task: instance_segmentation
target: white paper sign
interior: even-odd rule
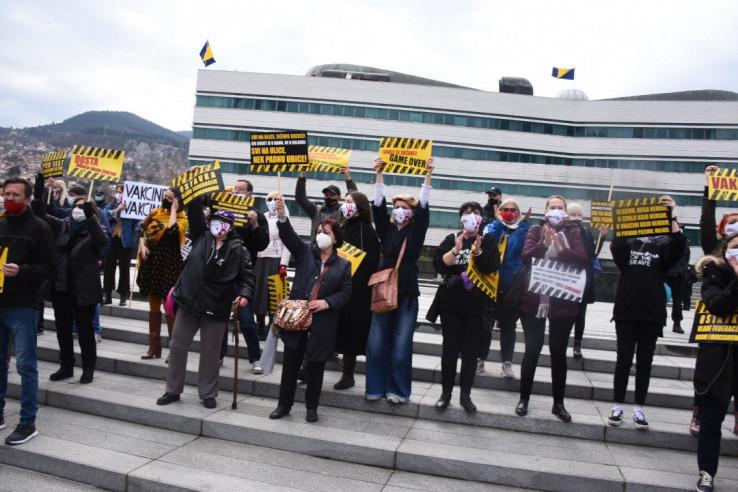
[[[125,181],[122,201],[125,203],[125,210],[120,213],[122,218],[141,220],[145,218],[152,210],[161,206],[163,194],[168,187],[163,185],[158,185],[140,182]]]
[[[528,291],[539,294],[574,302],[581,302],[586,284],[586,271],[557,261],[538,258],[534,258],[532,262],[531,276]]]

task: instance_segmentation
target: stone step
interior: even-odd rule
[[[518,400],[518,381],[502,380],[509,387],[501,389],[489,389],[487,382],[496,379],[488,374],[477,375],[478,386],[471,392],[479,410],[476,416],[470,417],[455,403],[445,412],[439,413],[433,404],[441,395],[440,376],[440,360],[425,355],[420,363],[416,355],[414,362],[421,366],[425,363],[428,367],[416,367],[415,373],[423,378],[414,380],[412,402],[398,407],[367,402],[364,398],[364,378],[357,376],[355,387],[344,391],[333,390],[333,383],[341,377],[337,361],[329,363],[324,382],[322,405],[446,422],[608,442],[614,442],[680,450],[688,449],[696,450],[697,440],[686,432],[692,412],[668,405],[648,406],[646,412],[651,428],[648,432],[635,432],[628,421],[620,428],[609,427],[606,422],[612,406],[608,391],[611,392],[611,382],[599,384],[598,393],[605,396],[593,398],[568,398],[566,404],[573,417],[573,423],[565,425],[550,413],[551,398],[542,394],[532,395],[529,416],[521,418],[514,414],[514,408]],[[98,345],[98,370],[161,381],[166,380],[167,368],[163,360],[141,360],[142,346],[127,342],[105,340]],[[282,366],[276,365],[273,373],[268,375],[253,375],[247,361],[241,361],[238,382],[238,393],[274,398],[278,397]],[[54,371],[59,352],[54,339],[41,337],[38,344],[39,357]],[[732,433],[733,417],[727,417],[724,425],[723,454],[738,456],[738,438]],[[234,359],[227,357],[221,370],[219,385],[222,391],[228,393],[232,390]],[[654,379],[650,400],[659,398],[674,404],[675,398],[663,384],[672,384],[676,381]],[[189,352],[186,379],[187,384],[196,384],[199,356],[198,352]],[[533,389],[540,393],[550,392],[549,374],[540,369]],[[299,388],[297,398],[304,398],[303,387]],[[634,387],[634,378],[630,378],[630,396]],[[682,394],[682,399],[691,399],[690,395]],[[164,387],[163,382],[159,382],[162,393]]]
[[[693,490],[696,472],[694,453],[479,427],[402,416],[321,406],[319,423],[306,424],[301,406],[296,404],[291,415],[279,421],[268,420],[267,415],[276,405],[275,399],[241,395],[237,410],[231,410],[228,398],[220,398],[218,409],[204,409],[199,403],[194,387],[186,386],[182,401],[162,408],[153,404],[164,386],[158,381],[97,371],[95,384],[83,385],[73,382],[42,382],[44,408],[40,420],[41,437],[17,448],[0,447],[0,462],[13,465],[21,461],[46,467],[56,464],[60,475],[70,472],[71,467],[57,466],[65,460],[76,460],[77,478],[95,485],[117,490],[126,476],[132,491],[154,486],[151,480],[180,481],[189,488],[202,489],[210,476],[225,475],[225,469],[251,475],[240,487],[245,491],[265,486],[256,482],[273,476],[280,486],[300,488],[310,485],[310,479],[323,481],[312,489],[358,487],[354,485],[340,486],[341,477],[313,474],[306,478],[296,478],[289,470],[299,466],[300,461],[327,457],[339,472],[346,473],[361,465],[496,484],[553,491]],[[738,490],[738,458],[722,457],[717,489]],[[254,446],[295,453],[300,456],[265,459],[255,467],[244,466],[232,460],[252,460],[256,451],[242,452],[242,445]],[[135,423],[133,435],[107,431],[99,425],[81,422],[75,432],[73,415],[81,419],[94,417],[61,411],[65,410],[90,414],[114,427],[125,421]],[[46,377],[55,365],[42,362],[39,370]],[[272,472],[269,464],[286,463],[289,468]],[[233,448],[201,438],[234,441]],[[31,453],[49,456],[49,460],[32,459]],[[207,469],[205,474],[186,469],[199,466]],[[151,435],[172,431],[172,438]],[[225,482],[230,489],[236,482]],[[88,436],[81,430],[92,429]],[[220,472],[209,471],[216,466]]]
[[[0,463],[0,492],[92,492],[103,491],[104,489],[84,484],[76,481],[63,479],[55,476],[6,465]]]

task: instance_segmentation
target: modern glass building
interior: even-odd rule
[[[352,174],[360,189],[372,196],[374,176],[371,168],[382,136],[432,138],[436,163],[431,200],[431,231],[426,238],[429,245],[438,244],[443,236],[458,226],[457,206],[466,200],[486,201],[485,190],[494,185],[518,199],[523,209],[533,207],[533,217],[541,215],[546,196],[557,193],[582,204],[587,214],[591,200],[606,200],[612,183],[614,199],[669,194],[678,202],[678,215],[694,247],[698,246],[698,227],[705,166],[738,167],[738,97],[709,91],[610,100],[590,101],[580,93],[575,97],[551,98],[470,89],[393,72],[354,66],[325,66],[312,68],[307,76],[297,76],[206,70],[199,71],[189,158],[192,165],[219,159],[226,170],[226,183],[232,183],[239,176],[249,176],[259,197],[278,187],[276,176],[249,174],[249,132],[290,129],[307,130],[312,144],[352,149]],[[422,178],[407,176],[387,176],[388,193],[416,193]],[[315,173],[308,176],[308,194],[315,200],[321,200],[320,190],[330,182],[340,184],[336,174]],[[290,201],[294,196],[295,176],[283,175],[280,188]],[[306,233],[307,221],[299,219],[300,211],[293,202],[289,206],[302,233]],[[736,204],[722,203],[718,206],[738,208]]]

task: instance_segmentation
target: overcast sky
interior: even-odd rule
[[[61,121],[86,110],[127,110],[174,130],[191,130],[196,74],[202,66],[198,53],[206,38],[211,42],[217,62],[209,68],[302,75],[313,65],[338,62],[360,64],[399,71],[496,92],[500,76],[523,76],[531,81],[537,96],[554,96],[563,88],[577,87],[594,99],[658,92],[705,88],[738,91],[738,2],[729,0],[691,1],[555,1],[427,0],[357,1],[345,0],[209,1],[0,0],[0,126],[22,127]],[[551,78],[551,66],[576,67],[575,83]]]

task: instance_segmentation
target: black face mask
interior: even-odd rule
[[[489,200],[488,198],[488,203],[493,206],[495,206],[499,205],[500,201],[499,199],[491,198]]]
[[[165,199],[163,200],[162,201],[162,208],[166,209],[170,209],[172,206],[172,201]]]
[[[338,200],[331,198],[326,198],[328,197],[324,198],[325,205],[332,208],[333,207],[337,204]]]

